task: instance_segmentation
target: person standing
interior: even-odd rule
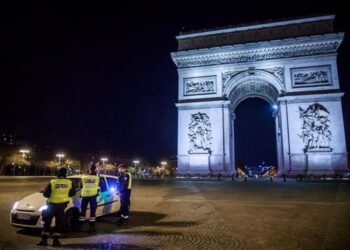
[[[57,178],[51,180],[49,184],[45,188],[43,192],[44,197],[48,198],[47,203],[47,209],[43,210],[42,214],[44,223],[43,227],[42,238],[40,242],[36,245],[44,246],[48,246],[48,239],[50,235],[50,231],[51,223],[54,216],[55,218],[55,227],[52,234],[53,238],[53,242],[52,246],[57,247],[61,246],[59,239],[64,228],[64,212],[66,207],[69,202],[69,198],[75,195],[75,188],[74,188],[71,180],[67,179],[66,178],[67,169],[62,166],[58,171]]]
[[[120,226],[122,225],[126,225],[128,222],[129,217],[130,201],[132,182],[131,174],[127,171],[127,169],[126,165],[122,164],[121,163],[118,167],[119,173],[120,174],[118,180],[118,187],[120,202],[120,209],[118,213],[119,216],[120,214],[120,219],[115,223]]]
[[[100,179],[96,172],[96,167],[94,164],[90,166],[90,173],[87,175],[83,175],[82,180],[82,184],[81,195],[82,199],[81,206],[81,210],[79,220],[80,222],[84,222],[86,221],[86,217],[87,206],[89,205],[90,209],[89,228],[90,233],[95,231],[96,214],[97,204],[97,197],[99,193],[100,190],[99,185]]]

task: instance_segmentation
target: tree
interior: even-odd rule
[[[47,167],[50,171],[50,175],[54,175],[55,172],[59,165],[59,162],[54,160],[49,160],[51,161],[43,161],[42,164],[44,167],[44,175],[46,175],[46,169]]]
[[[76,173],[76,170],[79,170],[80,173],[81,164],[80,161],[70,158],[66,158],[63,162],[63,166],[64,165],[68,168],[68,172],[69,174]]]
[[[101,165],[99,166],[99,170],[101,173],[105,173],[108,174],[108,173],[112,174],[116,172],[116,166],[112,165],[114,164],[106,163],[108,164]]]
[[[5,165],[7,166],[11,165],[15,168],[14,169],[13,175],[15,175],[16,171],[16,166],[20,167],[24,167],[25,168],[31,165],[31,162],[25,157],[23,157],[23,155],[16,153],[15,153],[11,155],[7,157],[6,157],[5,161]]]

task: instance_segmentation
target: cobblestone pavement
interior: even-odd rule
[[[97,225],[97,232],[93,234],[83,232],[66,234],[62,240],[64,245],[61,249],[350,249],[350,240],[348,236],[350,231],[350,183],[298,183],[291,181],[285,183],[278,181],[271,183],[265,180],[243,181],[194,181],[148,180],[135,182],[132,197],[132,211],[129,225],[120,228],[115,225],[116,218],[111,215],[99,219]],[[11,206],[17,199],[42,188],[47,180],[39,179],[32,181],[28,178],[7,180],[0,178],[0,202],[4,205],[0,209],[0,219],[4,222],[0,226],[0,249],[47,249],[35,247],[35,243],[39,240],[39,232],[24,230],[18,230],[10,226],[8,222],[8,214]]]

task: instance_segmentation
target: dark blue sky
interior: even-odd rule
[[[300,16],[337,13],[337,27],[344,29],[347,19],[344,8],[337,5],[337,1],[292,1],[288,2],[282,1],[217,1],[209,3],[202,1],[130,1],[79,1],[40,3],[11,1],[11,6],[2,4],[1,8],[1,37],[0,46],[1,66],[0,131],[15,132],[20,139],[41,145],[48,145],[53,149],[63,149],[67,151],[104,151],[132,157],[137,156],[147,159],[157,159],[176,155],[177,137],[177,111],[174,104],[177,100],[177,75],[176,68],[170,57],[170,52],[176,51],[177,47],[175,36],[181,31],[209,28]],[[340,49],[340,73],[341,85],[344,90],[349,89],[350,72],[346,69],[349,65],[349,40],[347,36],[345,45]],[[345,96],[344,108],[346,126],[349,127],[349,97]],[[259,144],[263,145],[269,135],[265,134]],[[275,153],[269,150],[263,154],[272,157]]]

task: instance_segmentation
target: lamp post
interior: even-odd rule
[[[135,174],[138,175],[138,171],[137,166],[139,165],[140,161],[138,160],[134,160],[133,162],[135,166]]]
[[[108,161],[108,158],[104,157],[100,159],[102,162],[103,167],[104,166],[106,161]]]
[[[135,166],[135,170],[137,167],[137,165],[141,162],[138,160],[134,160],[133,162]]]
[[[56,157],[58,157],[59,164],[59,166],[61,162],[61,158],[64,158],[66,156],[62,153],[58,153],[57,155],[56,153]]]
[[[21,153],[22,153],[22,157],[25,159],[26,158],[26,154],[30,152],[30,151],[26,149],[22,149],[18,151]]]
[[[162,161],[160,162],[161,166],[161,170],[164,175],[165,172],[165,167],[167,164],[167,162],[166,161]]]
[[[26,153],[27,155],[30,151],[26,149],[20,149],[19,152],[22,153],[23,160],[25,160],[26,156]],[[26,172],[24,167],[24,175],[26,174],[25,171]],[[21,168],[20,166],[19,168]]]
[[[58,169],[58,168],[61,164],[61,158],[64,158],[65,156],[66,155],[62,153],[58,153],[57,155],[56,153],[56,157],[58,157],[58,166],[56,170]]]

